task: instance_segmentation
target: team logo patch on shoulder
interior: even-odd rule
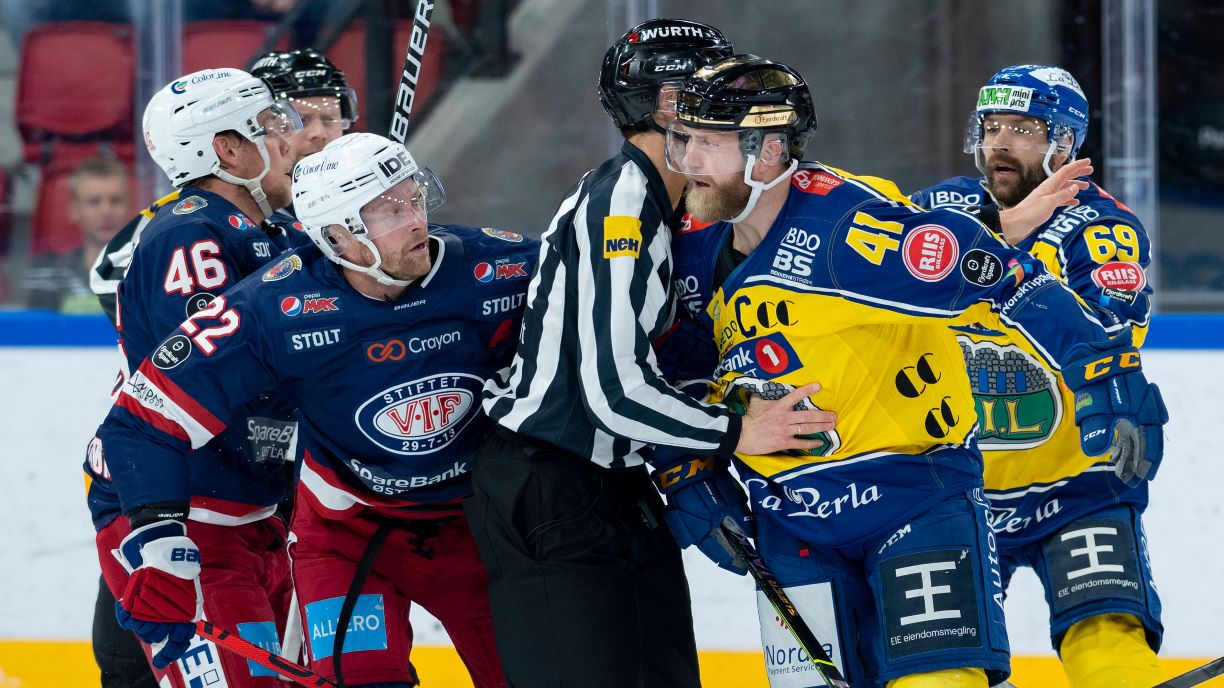
[[[256,228],[256,225],[242,213],[228,215],[227,221],[230,225],[232,227],[240,231],[244,231]]]
[[[845,180],[825,172],[809,170],[798,170],[792,176],[792,184],[804,192],[817,195],[826,195],[832,190],[844,184]]]
[[[924,225],[910,232],[905,240],[902,252],[904,265],[912,275],[922,281],[933,282],[941,280],[949,274],[955,265],[959,250],[955,236],[947,228],[937,225]]]
[[[515,243],[521,243],[523,240],[523,236],[513,232],[486,227],[481,229],[482,232],[491,237],[505,241]]]
[[[1112,262],[1101,265],[1091,272],[1091,279],[1094,284],[1103,289],[1110,289],[1124,291],[1141,291],[1146,285],[1146,275],[1141,266],[1132,262]]]
[[[642,241],[640,218],[632,216],[608,216],[604,218],[603,237],[604,242],[603,251],[603,258],[608,259],[619,257],[630,257],[635,259],[639,257]]]
[[[302,263],[300,257],[292,255],[281,260],[263,274],[262,280],[266,282],[278,281],[286,278],[294,272],[302,268]]]
[[[194,195],[181,200],[172,208],[172,212],[177,215],[184,215],[192,213],[207,206],[207,201],[201,197]]]
[[[1002,260],[982,249],[970,249],[960,261],[960,271],[965,280],[980,287],[989,287],[995,285],[1001,280],[1004,273]]]

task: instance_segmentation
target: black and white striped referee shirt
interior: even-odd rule
[[[674,316],[671,250],[673,211],[662,179],[646,154],[626,141],[621,153],[585,175],[561,204],[543,238],[539,268],[530,285],[517,354],[510,367],[486,383],[483,408],[497,423],[519,434],[555,446],[606,467],[629,467],[643,464],[642,449],[649,445],[669,446],[695,455],[730,454],[739,439],[740,419],[724,407],[703,405],[669,386],[660,375],[651,342],[668,329]]]

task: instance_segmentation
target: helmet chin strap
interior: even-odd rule
[[[414,280],[399,280],[392,277],[381,269],[382,257],[376,246],[366,238],[357,236],[353,238],[369,249],[374,257],[374,262],[369,266],[359,265],[336,255],[335,260],[345,267],[366,274],[381,284],[391,286],[406,287],[412,284]]]
[[[271,171],[270,161],[263,138],[260,138],[255,142],[259,151],[264,164],[262,172],[256,177],[247,179],[237,177],[224,170],[218,169],[215,175],[225,181],[233,184],[240,185],[246,188],[266,219],[272,215],[273,211],[269,204],[265,193],[261,186],[261,180]]]
[[[732,224],[739,223],[748,217],[754,209],[763,191],[773,188],[784,180],[789,178],[796,170],[798,165],[798,159],[792,159],[790,164],[786,170],[770,182],[765,183],[752,179],[752,174],[757,158],[753,155],[748,155],[744,172],[743,181],[752,189],[749,198],[743,210],[735,217],[727,221]]]
[[[1051,141],[1043,159],[1043,169],[1048,177],[1052,177],[1055,173],[1051,168],[1050,164],[1058,146],[1057,142]],[[1063,164],[1068,164],[1074,160],[1074,156],[1068,156],[1067,162]]]

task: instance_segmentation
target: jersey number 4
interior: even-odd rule
[[[883,221],[863,212],[857,212],[849,229],[846,234],[845,243],[867,260],[877,266],[881,265],[888,251],[897,250],[900,246],[900,240],[894,237],[902,233],[903,226],[900,222]]]
[[[173,252],[164,283],[164,289],[167,294],[176,293],[186,296],[191,294],[198,288],[202,290],[212,290],[224,285],[228,279],[225,263],[219,259],[221,251],[219,245],[211,240],[203,240],[195,243],[189,248],[179,247]]]

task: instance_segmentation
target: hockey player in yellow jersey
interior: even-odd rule
[[[816,126],[810,96],[802,78],[787,66],[743,54],[709,65],[688,78],[676,101],[677,120],[668,131],[667,164],[686,175],[689,228],[676,238],[675,286],[684,315],[659,360],[675,377],[713,376],[709,398],[739,408],[752,394],[775,398],[798,385],[819,381],[823,388],[808,403],[837,413],[837,429],[822,434],[822,447],[802,454],[736,455],[733,462],[747,490],[755,525],[739,517],[772,571],[853,686],[985,686],[1007,678],[1009,664],[997,543],[988,523],[974,402],[961,348],[949,326],[982,323],[1022,333],[1080,396],[1081,440],[1096,453],[1140,454],[1154,463],[1160,459],[1160,423],[1145,412],[1159,394],[1145,379],[1127,332],[1111,340],[1095,314],[1032,257],[1001,242],[968,213],[945,210],[924,212],[888,182],[800,160]],[[723,466],[659,452],[654,458],[656,482],[668,498],[667,520],[681,545],[695,544],[726,569],[741,565],[722,549],[714,529],[725,515],[736,517],[745,495]],[[767,671],[773,688],[824,685],[767,605],[759,605]]]
[[[1148,687],[1164,679],[1156,654],[1163,631],[1160,600],[1154,587],[1141,520],[1148,498],[1147,482],[1156,467],[1111,463],[1108,456],[1091,456],[1081,450],[1073,420],[1074,401],[1057,369],[1045,364],[1021,336],[972,326],[959,332],[982,425],[978,443],[985,459],[985,487],[1001,557],[1005,587],[1016,567],[1031,566],[1042,582],[1050,612],[1051,639],[1074,688]],[[1028,207],[1047,178],[1080,174],[1077,200],[1034,225],[999,223],[999,234],[1012,245],[1040,258],[1049,270],[1095,308],[1111,330],[1132,326],[1135,344],[1141,343],[1148,322],[1151,288],[1145,273],[1150,261],[1150,242],[1138,216],[1071,167],[1087,134],[1089,106],[1076,80],[1067,71],[1053,66],[1029,65],[1003,68],[980,90],[965,141],[983,177],[954,177],[911,196],[923,206],[971,211],[988,223]]]

